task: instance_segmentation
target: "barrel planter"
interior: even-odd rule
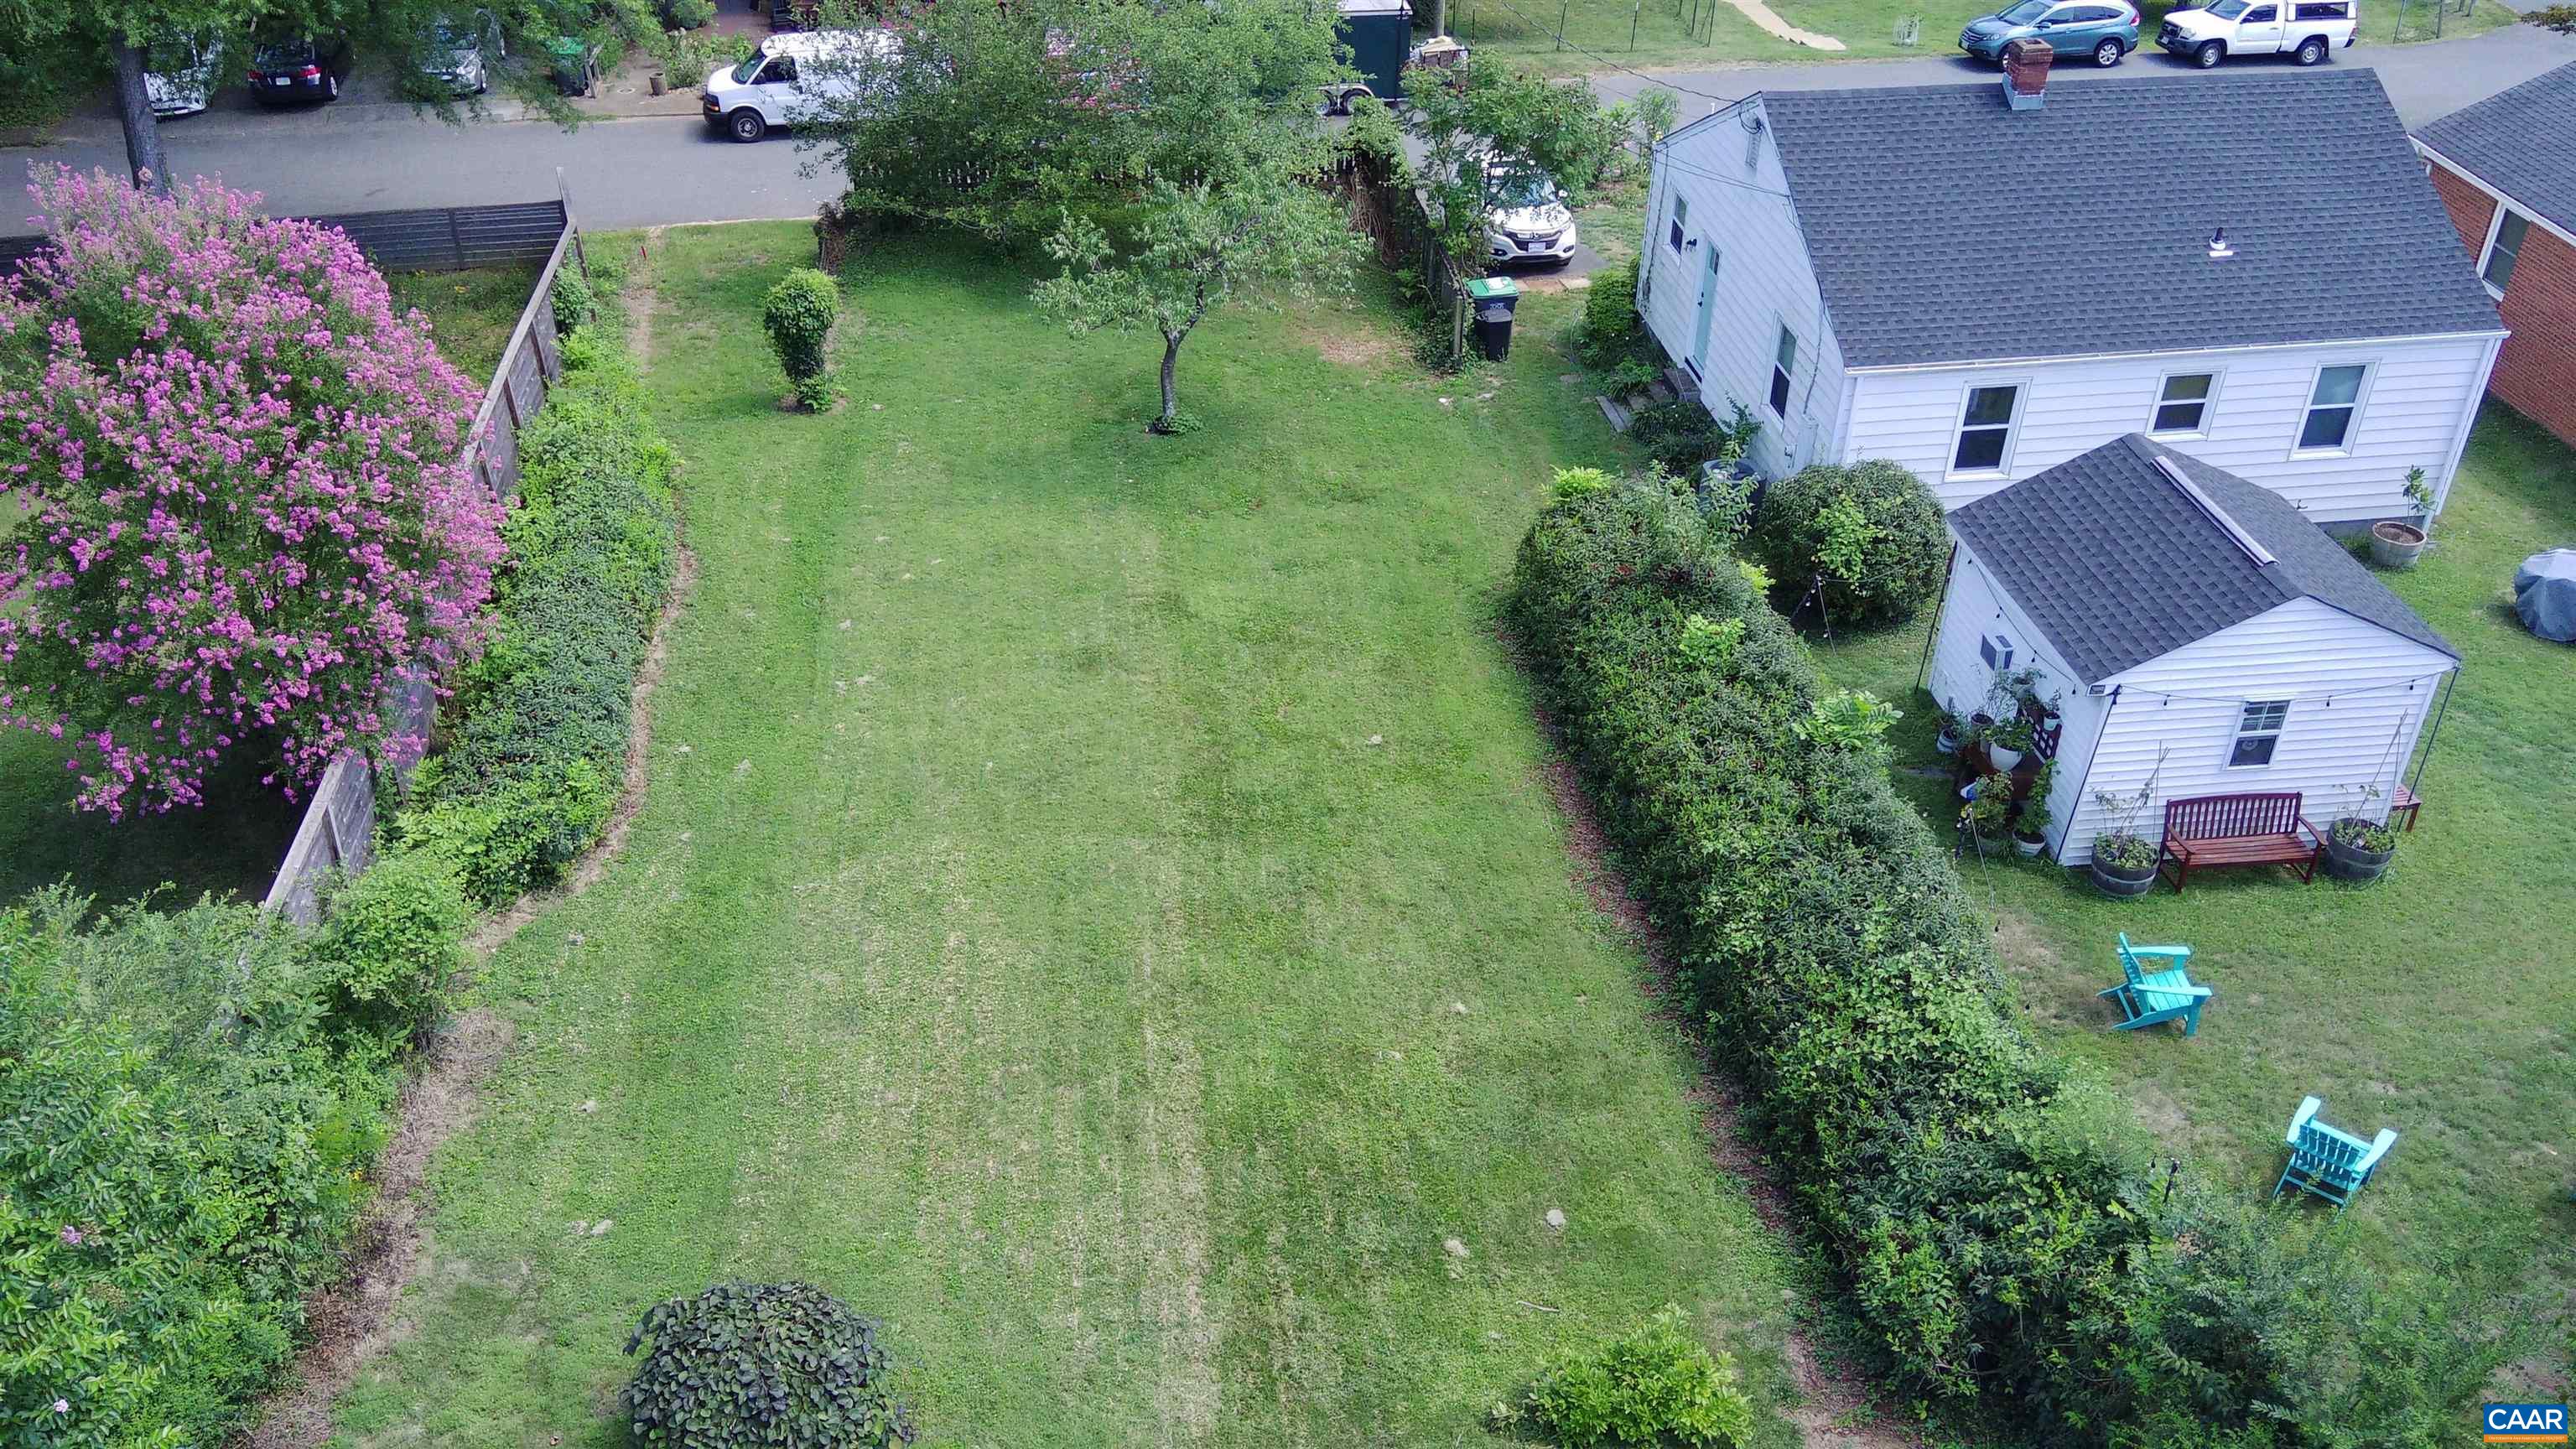
[[[2097,842],[2089,867],[2092,882],[2102,894],[2116,898],[2130,898],[2142,896],[2152,890],[2158,875],[2158,866],[2153,858],[2143,865],[2125,866],[2115,864],[2104,857]]]
[[[2426,544],[2427,534],[2415,525],[2385,520],[2372,526],[2369,537],[2369,548],[2373,561],[2384,569],[2406,569],[2414,567]]]
[[[2353,883],[2364,883],[2378,879],[2384,872],[2394,852],[2394,843],[2387,849],[2369,850],[2355,843],[2348,843],[2329,830],[2325,841],[2324,852],[2326,868],[2331,877]]]

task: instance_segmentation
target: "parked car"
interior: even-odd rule
[[[2140,14],[2129,0],[2023,0],[2003,11],[1973,20],[1963,30],[1957,43],[1968,55],[2000,64],[2004,46],[2014,39],[2037,38],[2047,42],[2056,56],[2087,57],[2101,67],[2115,66],[2140,43]]]
[[[147,48],[145,82],[148,100],[155,116],[166,118],[197,113],[207,108],[221,68],[223,49],[221,40],[174,36],[156,41]]]
[[[872,60],[891,54],[899,42],[889,31],[872,30],[804,32],[770,36],[742,63],[710,72],[703,87],[702,115],[709,126],[723,131],[739,142],[760,141],[771,128],[800,124],[825,114],[831,105],[853,98],[868,81],[865,72]]]
[[[421,54],[421,72],[433,82],[459,95],[479,95],[488,91],[490,62],[508,58],[496,18],[487,10],[477,10],[466,16],[434,21]]]
[[[350,47],[344,38],[285,37],[261,41],[254,47],[247,82],[258,101],[272,105],[314,100],[335,100],[350,69]]]
[[[2358,33],[2358,0],[2216,0],[2202,8],[2176,10],[2167,15],[2157,37],[2160,47],[2208,69],[2230,56],[2246,54],[2290,54],[2301,65],[2315,65],[2327,59],[2335,48],[2352,46]]]
[[[1578,229],[1555,181],[1534,168],[1516,169],[1505,163],[1488,171],[1486,225],[1489,259],[1492,263],[1545,262],[1561,267],[1572,259],[1579,241]]]

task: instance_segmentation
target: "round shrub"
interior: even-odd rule
[[[1936,595],[1946,570],[1950,539],[1939,502],[1910,470],[1887,460],[1869,460],[1848,466],[1817,464],[1771,486],[1755,521],[1753,543],[1777,576],[1793,588],[1820,579],[1825,607],[1833,620],[1859,624],[1905,619]]]
[[[433,1023],[444,986],[462,954],[468,910],[457,868],[446,856],[415,849],[390,852],[328,897],[323,924],[314,942],[314,956],[329,993],[323,998],[332,1025],[392,1044],[406,1042]]]
[[[633,1437],[640,1443],[693,1449],[780,1446],[784,1449],[878,1449],[912,1442],[918,1435],[905,1406],[893,1398],[887,1383],[895,1364],[878,1339],[878,1323],[810,1285],[726,1282],[693,1297],[670,1299],[647,1310],[626,1348],[631,1353],[650,1341],[646,1359],[629,1388]]]
[[[784,371],[804,408],[818,409],[829,402],[828,342],[839,312],[839,294],[834,278],[818,270],[803,267],[788,274],[765,295],[762,321]]]
[[[1528,1416],[1569,1449],[1603,1444],[1700,1446],[1704,1449],[1733,1449],[1751,1436],[1755,1416],[1728,1356],[1712,1354],[1691,1331],[1688,1316],[1678,1306],[1668,1306],[1629,1333],[1587,1354],[1566,1357],[1554,1362],[1528,1394]]]
[[[54,242],[0,296],[0,516],[17,516],[0,570],[0,721],[62,740],[81,806],[117,814],[201,802],[204,777],[227,755],[257,749],[290,795],[345,750],[380,747],[397,724],[379,702],[397,679],[440,674],[470,652],[497,558],[500,508],[457,464],[480,392],[437,354],[424,318],[395,315],[382,277],[338,230],[254,215],[254,197],[200,182],[161,196],[58,166],[38,168],[32,191]]]
[[[577,264],[559,269],[550,293],[550,302],[557,334],[568,335],[590,324],[596,313],[596,294],[587,276]]]

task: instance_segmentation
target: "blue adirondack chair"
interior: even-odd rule
[[[2124,981],[2096,994],[2113,998],[2125,1017],[2116,1029],[2129,1030],[2169,1021],[2181,1021],[2186,1036],[2195,1035],[2204,1004],[2215,995],[2213,988],[2193,983],[2184,965],[2191,954],[2190,947],[2178,945],[2133,946],[2123,932],[2118,935],[2117,951],[2124,973]],[[2162,970],[2149,971],[2140,958],[2144,957],[2170,963]]]
[[[2340,1210],[2365,1186],[2398,1137],[2396,1130],[2383,1128],[2369,1144],[2320,1120],[2321,1099],[2305,1096],[2285,1136],[2291,1156],[2273,1195],[2275,1199],[2291,1184],[2331,1202]]]

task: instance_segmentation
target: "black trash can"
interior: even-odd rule
[[[1515,309],[1519,294],[1517,284],[1509,278],[1485,278],[1469,281],[1467,288],[1475,309],[1475,331],[1480,352],[1487,360],[1499,362],[1507,359]]]

